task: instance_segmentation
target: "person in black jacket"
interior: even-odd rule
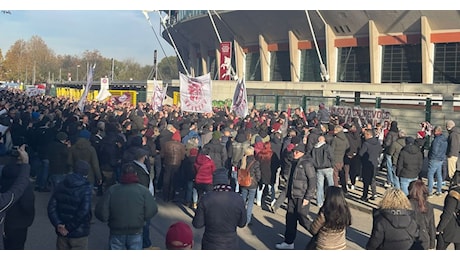
[[[366,246],[366,250],[407,250],[411,248],[415,239],[418,235],[418,228],[410,202],[406,195],[399,189],[395,188],[388,188],[385,192],[380,204],[380,208],[373,211],[373,225],[371,235]]]
[[[235,250],[239,249],[239,240],[237,232],[237,227],[245,227],[247,220],[247,214],[243,198],[237,193],[232,191],[232,188],[229,184],[228,171],[224,168],[219,168],[214,172],[213,179],[213,191],[208,192],[199,200],[198,205],[192,224],[194,228],[205,228],[202,240],[202,250]]]
[[[398,158],[396,174],[399,178],[401,190],[407,195],[409,194],[408,189],[410,182],[414,181],[418,178],[423,166],[423,156],[420,151],[420,149],[415,143],[414,138],[410,137],[406,137],[406,145],[401,151]]]
[[[86,161],[78,160],[74,167],[73,173],[68,175],[56,188],[49,201],[47,209],[50,222],[54,226],[57,237],[56,248],[59,250],[67,250],[74,249],[84,250],[88,249],[88,238],[90,230],[91,210],[92,186],[87,179],[90,166]]]
[[[4,245],[4,249],[9,250],[24,250],[24,247],[27,237],[28,228],[32,225],[35,215],[35,209],[34,205],[35,201],[33,186],[27,177],[27,185],[22,196],[6,211],[6,215],[4,223],[4,233],[3,237]],[[18,173],[21,169],[22,165],[14,163],[10,163],[3,167],[0,182],[1,186],[0,191],[2,193],[6,192],[11,188],[13,184],[19,177]],[[13,157],[11,157],[12,161],[17,160]]]
[[[310,203],[315,196],[316,182],[316,173],[310,156],[305,153],[306,149],[304,144],[302,142],[293,148],[293,158],[287,190],[288,203],[286,217],[286,225],[284,237],[284,242],[275,245],[277,249],[294,249],[294,241],[296,237],[298,221],[306,230],[310,230],[311,222],[308,218]]]
[[[381,147],[378,140],[375,136],[374,129],[365,129],[364,134],[365,140],[360,149],[358,154],[361,158],[362,170],[363,188],[363,192],[361,200],[367,203],[368,199],[369,184],[371,186],[372,194],[371,200],[377,197],[375,178],[378,168],[378,159],[381,151]]]
[[[0,193],[0,234],[4,234],[4,226],[6,215],[7,210],[11,208],[13,204],[17,202],[21,197],[27,188],[30,184],[29,175],[30,177],[30,171],[29,158],[28,154],[25,149],[25,145],[21,145],[17,150],[19,154],[18,160],[11,156],[4,156],[0,157],[0,165],[4,166],[10,164],[16,164],[16,168],[14,172],[18,175],[17,176],[10,188]],[[0,250],[4,250],[4,240],[0,238]],[[0,181],[0,186],[3,185]]]
[[[454,245],[456,250],[460,250],[460,222],[459,218],[460,204],[460,171],[456,171],[454,175],[451,180],[450,190],[444,201],[444,206],[443,211],[440,217],[440,220],[436,229],[438,235],[437,240],[436,250],[445,250],[452,242]]]

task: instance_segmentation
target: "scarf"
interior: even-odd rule
[[[127,184],[138,183],[139,181],[138,177],[136,173],[126,173],[122,175],[120,181],[121,184]]]
[[[217,184],[219,185],[214,185],[213,190],[214,191],[232,191],[232,187],[230,185],[222,184]]]

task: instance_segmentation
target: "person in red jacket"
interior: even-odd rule
[[[210,150],[203,148],[200,152],[196,158],[194,165],[195,170],[196,174],[195,176],[194,187],[196,192],[193,193],[193,204],[191,208],[196,209],[198,201],[205,193],[213,190],[213,173],[216,169],[215,163],[208,154]]]

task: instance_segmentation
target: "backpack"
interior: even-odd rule
[[[255,159],[245,168],[247,169],[238,169],[237,177],[238,181],[238,184],[243,187],[248,187],[250,186],[252,182],[252,178],[250,173],[250,169],[255,162],[256,161]]]

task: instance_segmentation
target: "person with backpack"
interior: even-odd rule
[[[252,211],[257,190],[258,184],[261,178],[260,164],[256,159],[254,155],[254,147],[250,146],[245,150],[244,155],[238,168],[240,169],[247,170],[251,178],[250,183],[241,183],[241,170],[238,177],[238,179],[240,188],[242,196],[246,204],[247,216],[247,226],[252,225],[251,220],[252,215]]]

